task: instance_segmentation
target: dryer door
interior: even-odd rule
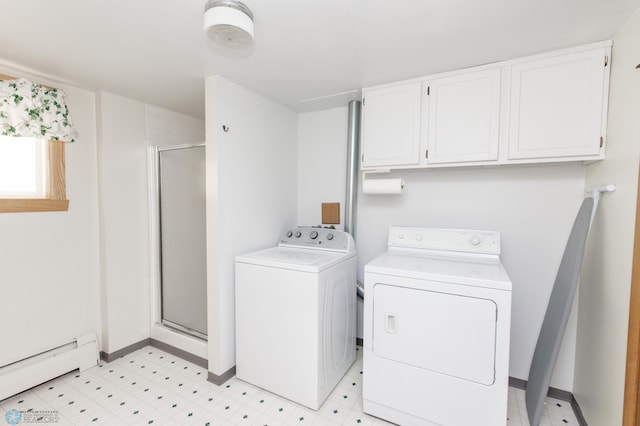
[[[458,294],[454,294],[394,286],[386,284],[376,284],[373,288],[373,352],[376,356],[485,385],[492,385],[495,380],[495,357],[497,306],[492,300]]]

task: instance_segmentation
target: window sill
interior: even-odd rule
[[[39,199],[0,199],[0,213],[31,212],[63,211],[68,211],[69,201],[67,200]]]

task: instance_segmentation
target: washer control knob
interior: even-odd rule
[[[398,239],[402,240],[403,238],[404,240],[404,235],[403,234],[399,234],[398,237]]]
[[[310,238],[312,239],[316,239],[318,236],[318,232],[316,231],[312,231],[310,234]]]
[[[326,238],[328,239],[326,240],[331,240],[335,237],[334,236],[332,233],[328,233],[330,234],[327,234]]]
[[[478,237],[473,237],[468,241],[474,246],[475,246],[479,245],[481,241],[480,240]]]
[[[416,234],[415,236],[415,240],[418,241],[422,241],[423,239],[423,238],[422,234]]]
[[[301,236],[301,232],[300,231],[296,231],[295,233],[295,237],[298,238]]]
[[[292,231],[288,231],[286,235],[288,238],[292,237],[293,233]]]

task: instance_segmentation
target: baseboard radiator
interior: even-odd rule
[[[99,363],[99,354],[97,340],[95,334],[89,334],[77,338],[72,341],[46,351],[11,363],[0,367],[0,401],[38,385],[67,373],[78,369],[82,371]]]

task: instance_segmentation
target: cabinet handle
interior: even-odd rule
[[[428,159],[428,150],[426,150],[425,153],[425,159]]]

